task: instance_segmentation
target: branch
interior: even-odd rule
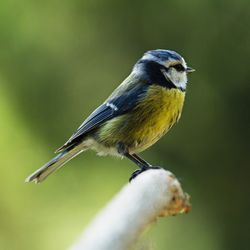
[[[184,213],[189,211],[191,207],[189,203],[189,196],[183,192],[180,184],[173,174],[163,169],[154,169],[143,172],[130,183],[125,186],[95,218],[77,242],[69,250],[123,250],[127,249],[133,245],[146,226],[161,216],[175,215],[179,213]]]

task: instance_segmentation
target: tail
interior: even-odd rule
[[[73,158],[85,150],[83,148],[78,146],[74,146],[73,148],[69,148],[60,153],[52,159],[46,164],[32,174],[28,177],[26,178],[25,182],[30,182],[34,181],[35,183],[39,183],[43,181],[51,174],[60,168],[66,163]]]

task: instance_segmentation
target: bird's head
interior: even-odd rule
[[[189,67],[188,67],[183,57],[177,53],[173,51],[169,50],[158,49],[156,50],[147,51],[143,56],[136,64],[134,67],[133,72],[151,83],[159,84],[169,86],[175,87],[184,90],[186,89],[187,79],[187,74],[192,72],[195,70]]]

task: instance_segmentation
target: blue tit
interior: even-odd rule
[[[140,173],[146,170],[154,167],[137,155],[152,145],[168,132],[173,125],[179,120],[182,112],[184,102],[187,83],[187,74],[195,70],[188,67],[183,57],[177,53],[169,50],[158,49],[146,52],[142,57],[134,66],[130,74],[113,92],[102,105],[99,106],[80,126],[67,142],[56,151],[57,155],[46,164],[36,171],[25,180],[28,182],[34,181],[37,183],[41,182],[54,172],[60,168],[67,162],[84,151],[91,149],[95,151],[100,155],[109,155],[125,157],[134,162],[140,168],[132,174],[130,180],[134,178]]]

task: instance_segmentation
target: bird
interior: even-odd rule
[[[149,169],[159,168],[141,158],[138,154],[151,146],[170,130],[173,125],[180,119],[184,103],[188,79],[187,75],[195,70],[187,65],[183,57],[175,51],[163,49],[147,50],[140,59],[136,62],[127,78],[120,84],[102,104],[93,111],[66,142],[66,143],[56,150],[57,155],[47,163],[32,174],[26,178],[26,182],[31,182],[40,183],[70,160],[86,150],[90,149],[96,151],[98,155],[107,155],[116,156],[129,159],[139,167],[131,176],[129,180],[130,182],[139,174]]]

